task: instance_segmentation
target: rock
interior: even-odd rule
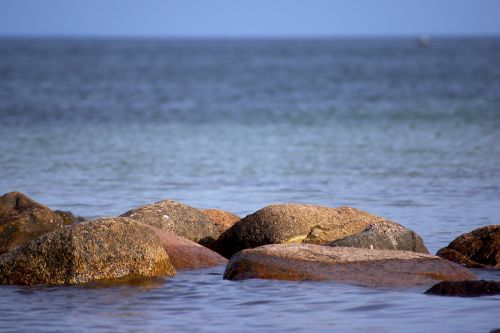
[[[176,270],[189,269],[195,269],[227,264],[227,259],[221,256],[217,253],[205,247],[187,239],[176,235],[174,233],[163,230],[153,226],[146,225],[158,236],[163,247],[169,256],[170,261]]]
[[[196,209],[187,205],[171,200],[164,200],[156,203],[137,208],[129,211],[121,215],[123,217],[128,217],[139,221],[143,223],[157,227],[206,246],[212,243],[219,236],[219,232],[217,228],[208,217]]]
[[[46,284],[71,284],[86,283],[98,280],[121,278],[129,276],[170,276],[175,275],[175,269],[171,264],[167,254],[161,245],[158,237],[147,227],[135,221],[125,218],[102,218],[56,230],[23,245],[12,251],[0,256],[0,284],[19,284],[23,285]]]
[[[200,211],[208,217],[209,217],[211,221],[215,224],[221,234],[224,232],[240,219],[240,217],[236,215],[226,211],[218,209],[200,209]]]
[[[303,243],[324,244],[360,233],[368,226],[372,224],[384,223],[389,224],[394,223],[387,220],[357,209],[348,207],[332,208],[313,205],[295,204],[280,204],[267,206],[256,212],[241,219],[223,233],[211,247],[215,251],[228,258],[235,253],[244,249],[270,244]]]
[[[47,207],[38,203],[19,192],[11,192],[5,194],[0,197],[0,254],[10,251],[24,243],[28,242],[37,238],[46,233],[62,227],[62,221]]]
[[[67,225],[71,225],[71,224],[84,222],[85,220],[83,217],[79,216],[74,216],[72,212],[68,211],[67,211],[56,210],[52,212],[57,215],[62,224]]]
[[[444,281],[436,284],[429,289],[424,293],[428,294],[446,296],[474,297],[489,295],[496,295],[500,294],[500,282],[494,281],[476,280],[478,281]]]
[[[350,247],[376,249],[387,250],[401,250],[429,254],[428,250],[425,246],[420,236],[414,232],[406,228],[399,224],[391,222],[382,222],[380,223],[372,224],[366,227],[365,230],[357,234],[340,239],[326,244],[326,245],[336,247]]]
[[[437,253],[438,256],[471,268],[498,268],[500,265],[500,225],[491,225],[482,227],[460,236],[451,242],[447,247],[440,249]]]
[[[332,247],[309,244],[274,244],[246,250],[237,253],[230,260],[224,274],[224,279],[237,280],[254,278],[284,280],[331,280],[340,282],[365,286],[399,286],[425,284],[431,284],[436,281],[447,280],[458,281],[476,279],[475,275],[466,268],[435,256],[405,251],[374,250],[355,248]]]

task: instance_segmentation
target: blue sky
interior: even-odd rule
[[[217,37],[338,36],[440,35],[500,35],[500,0],[342,0],[166,0],[0,0],[0,35],[43,36],[85,36]]]

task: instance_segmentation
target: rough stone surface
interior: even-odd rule
[[[231,258],[224,274],[224,279],[237,280],[255,278],[285,280],[332,280],[340,282],[366,286],[399,286],[425,284],[432,285],[435,281],[448,280],[456,281],[463,280],[471,280],[477,278],[468,269],[438,257],[413,252],[403,251],[375,250],[352,248],[332,247],[309,244],[274,244],[241,251]]]
[[[256,212],[241,219],[221,235],[211,248],[227,258],[241,250],[269,244],[304,243],[323,244],[362,232],[369,225],[384,222],[388,224],[394,223],[385,219],[354,208],[346,207],[332,208],[314,205],[294,204],[279,204],[267,206]]]
[[[68,211],[56,210],[52,212],[59,218],[59,220],[65,225],[71,225],[75,223],[80,223],[85,221],[84,217],[79,216],[75,216],[72,212]]]
[[[220,233],[224,232],[240,219],[240,217],[232,213],[223,210],[217,209],[200,209],[201,212],[210,218],[212,222],[216,225]]]
[[[44,235],[35,240],[25,244],[10,252],[0,256],[0,284],[21,284],[25,285],[42,284],[72,284],[85,283],[103,279],[111,279],[132,276],[168,276],[175,275],[175,269],[171,264],[167,254],[161,245],[158,237],[147,227],[135,221],[125,218],[103,218],[60,229]]]
[[[23,194],[18,192],[11,192],[5,194],[0,197],[0,254],[10,251],[25,243],[35,239],[48,232],[62,227],[62,221],[49,208],[34,201]]]
[[[437,253],[438,256],[471,268],[496,268],[500,267],[500,225],[491,225],[482,227],[460,236],[451,242],[447,247],[440,249]]]
[[[219,236],[219,232],[217,228],[208,217],[197,209],[175,201],[169,200],[164,200],[156,203],[137,208],[129,211],[121,215],[123,217],[128,217],[139,221],[143,223],[157,227],[164,230],[172,232],[177,235],[188,239],[203,245],[209,245]]]
[[[205,247],[187,239],[176,235],[174,233],[163,230],[153,226],[146,225],[158,236],[163,247],[168,254],[170,259],[170,261],[176,270],[201,268],[227,264],[227,259],[215,252]]]
[[[391,222],[380,222],[382,223],[372,224],[366,227],[365,230],[357,234],[328,243],[326,244],[329,246],[340,247],[348,247],[365,248],[387,250],[401,250],[429,254],[428,250],[425,246],[420,236],[414,232],[406,228],[399,224]]]
[[[476,280],[478,281],[446,281],[438,283],[430,288],[424,293],[429,294],[445,296],[474,297],[489,295],[496,295],[500,294],[500,282],[494,281]]]

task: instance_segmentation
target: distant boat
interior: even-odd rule
[[[427,36],[423,35],[418,38],[418,45],[423,48],[425,48],[429,46],[431,42],[431,40],[429,36]]]

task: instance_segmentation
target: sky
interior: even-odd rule
[[[283,37],[368,36],[446,35],[500,35],[500,0],[300,0],[73,0],[0,0],[0,36],[56,36],[137,37]]]

